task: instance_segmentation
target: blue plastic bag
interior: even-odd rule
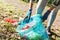
[[[29,23],[26,23],[26,20],[25,22],[21,21],[20,22],[16,30],[22,38],[23,37],[27,38],[27,40],[49,40],[48,34],[47,33],[45,29],[43,24],[42,23],[41,15],[37,14],[33,16],[32,16],[29,21]]]

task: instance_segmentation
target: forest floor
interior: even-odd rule
[[[0,40],[21,40],[21,39],[17,33],[15,29],[17,28],[17,23],[18,25],[19,20],[21,20],[21,16],[23,19],[25,17],[28,10],[28,5],[29,7],[28,3],[23,2],[18,0],[0,0]],[[60,26],[59,28],[60,24],[60,9],[57,14],[57,16],[52,26],[53,32],[57,34],[59,34],[60,32]],[[5,19],[6,18],[10,18],[16,20],[16,25],[13,25],[9,23],[4,21]],[[32,15],[35,14],[36,6],[38,4],[34,3],[33,10],[32,14],[33,13]],[[55,35],[52,36],[53,39],[50,40],[60,40],[60,38],[59,37],[55,37]],[[49,8],[50,7],[46,6],[43,12],[43,14],[49,9]],[[46,26],[49,18],[44,22],[44,25]],[[57,31],[57,29],[58,29],[58,30]]]

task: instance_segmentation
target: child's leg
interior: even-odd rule
[[[39,0],[36,10],[37,15],[38,14],[41,14],[43,11],[45,7],[49,0]]]
[[[48,11],[47,9],[47,11],[43,16],[43,22],[47,19],[51,11],[59,5],[60,5],[60,0],[54,0],[54,3],[53,1],[52,5]]]
[[[47,26],[48,31],[50,31],[50,29],[56,17],[58,11],[60,7],[60,5],[57,7],[51,12],[49,20]]]

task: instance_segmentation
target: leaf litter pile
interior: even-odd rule
[[[10,3],[4,2],[7,0],[3,1],[5,0],[0,0],[0,40],[20,40],[20,38],[15,29],[16,29],[19,19],[19,18],[21,14],[19,9],[14,5],[13,5]]]

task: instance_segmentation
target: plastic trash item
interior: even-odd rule
[[[29,23],[26,23],[26,20],[25,22],[21,21],[18,26],[16,30],[21,37],[24,37],[28,40],[49,40],[48,34],[47,33],[45,29],[43,23],[42,25],[42,20],[40,15],[37,14],[37,15],[32,16],[30,19]]]
[[[15,23],[16,21],[17,20],[13,20],[9,18],[5,18],[5,22]]]
[[[27,20],[23,21],[23,20],[19,22],[18,26],[16,30],[20,36],[22,38],[26,38],[28,40],[49,40],[48,34],[47,33],[42,22],[42,12],[48,1],[49,0],[43,1],[44,0],[39,0],[36,11],[36,14],[33,16],[27,17],[30,18],[27,22]],[[43,5],[42,6],[42,4],[43,4]],[[28,14],[28,16],[29,16],[29,15]]]

